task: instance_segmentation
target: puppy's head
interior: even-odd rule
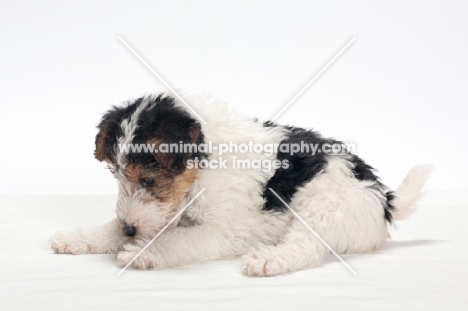
[[[156,152],[161,144],[167,145],[198,144],[203,143],[203,136],[200,124],[171,98],[160,95],[144,97],[131,101],[122,107],[115,107],[105,113],[98,127],[99,131],[96,138],[95,158],[107,162],[109,169],[118,180],[119,192],[116,213],[122,225],[122,233],[128,236],[136,236],[140,238],[151,238],[174,217],[189,192],[197,174],[196,169],[186,169],[187,160],[205,156],[193,150],[186,152],[179,150],[171,152]],[[176,220],[173,225],[177,224]]]

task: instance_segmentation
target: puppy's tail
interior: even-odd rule
[[[422,165],[414,167],[410,170],[406,176],[403,181],[394,193],[393,206],[394,204],[395,210],[390,211],[394,220],[403,220],[409,217],[415,210],[414,206],[421,197],[421,191],[428,178],[430,174],[432,169],[432,165]]]

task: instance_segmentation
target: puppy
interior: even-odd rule
[[[124,267],[172,220],[168,228],[130,264],[133,268],[156,269],[178,266],[243,255],[242,270],[246,275],[269,276],[321,265],[332,253],[323,241],[337,253],[363,253],[377,249],[384,244],[389,235],[387,230],[394,220],[404,219],[410,215],[429,174],[430,166],[419,166],[410,171],[397,191],[391,191],[379,179],[371,166],[345,148],[341,142],[323,137],[315,131],[268,122],[262,123],[233,111],[224,103],[204,97],[189,97],[185,100],[191,107],[168,95],[160,94],[146,96],[128,102],[121,107],[115,107],[105,113],[98,127],[95,154],[97,160],[104,161],[118,182],[119,188],[115,218],[100,228],[77,230],[73,232],[58,232],[50,241],[53,251],[62,254],[117,254],[117,263]],[[318,239],[300,220],[305,221],[324,241]],[[168,146],[179,147],[172,150],[167,151]],[[293,214],[290,208],[296,212],[300,219]],[[199,115],[206,123],[200,122]]]

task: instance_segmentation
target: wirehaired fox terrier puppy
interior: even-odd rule
[[[324,137],[312,130],[266,122],[262,123],[233,111],[224,103],[204,97],[186,97],[191,109],[179,100],[168,95],[160,94],[142,97],[110,110],[102,118],[96,138],[95,158],[100,161],[105,161],[112,174],[117,178],[119,187],[115,218],[102,227],[57,233],[50,241],[53,251],[63,254],[117,254],[118,265],[124,266],[131,262],[131,267],[160,269],[243,255],[242,270],[246,275],[269,276],[321,265],[331,254],[330,249],[302,223],[301,218],[337,253],[362,253],[374,250],[383,245],[389,236],[388,227],[394,221],[409,217],[430,171],[430,166],[418,166],[411,170],[397,190],[392,191],[381,182],[371,167],[336,140]],[[132,262],[133,258],[178,214],[169,227]],[[187,208],[187,202],[199,195]],[[296,212],[301,219],[297,218],[289,208]],[[205,122],[199,122],[199,115]]]

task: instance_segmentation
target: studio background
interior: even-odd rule
[[[335,1],[319,2],[241,1],[232,2],[206,1],[82,1],[73,3],[60,1],[16,1],[2,3],[0,12],[0,75],[2,116],[0,124],[1,140],[0,194],[99,194],[117,192],[115,181],[100,163],[93,158],[95,127],[104,111],[127,99],[167,89],[127,49],[117,38],[121,35],[171,86],[195,93],[205,92],[227,101],[241,112],[263,120],[271,119],[352,37],[357,39],[278,119],[279,123],[315,128],[324,134],[356,145],[356,152],[378,170],[386,183],[395,188],[409,169],[416,164],[433,163],[435,168],[426,190],[468,190],[466,165],[467,103],[468,40],[466,15],[468,3],[460,1]]]
[[[468,1],[284,1],[43,1],[3,1],[0,5],[0,161],[0,235],[3,241],[0,256],[0,298],[2,310],[322,310],[466,310],[468,281],[468,226],[467,140],[468,94]],[[390,228],[391,239],[380,249],[364,254],[342,254],[343,258],[358,274],[351,274],[335,256],[321,266],[271,278],[252,278],[241,274],[242,259],[219,260],[175,268],[147,271],[128,269],[120,276],[115,254],[72,256],[54,254],[47,241],[58,231],[101,225],[115,217],[116,181],[104,165],[93,158],[96,127],[104,111],[128,99],[168,89],[118,40],[121,35],[171,86],[195,93],[207,93],[224,100],[241,112],[261,120],[272,119],[354,36],[356,41],[277,119],[279,123],[314,128],[326,135],[356,145],[356,153],[380,171],[383,181],[393,188],[397,187],[410,168],[418,164],[433,163],[434,169],[419,208],[410,219]]]

